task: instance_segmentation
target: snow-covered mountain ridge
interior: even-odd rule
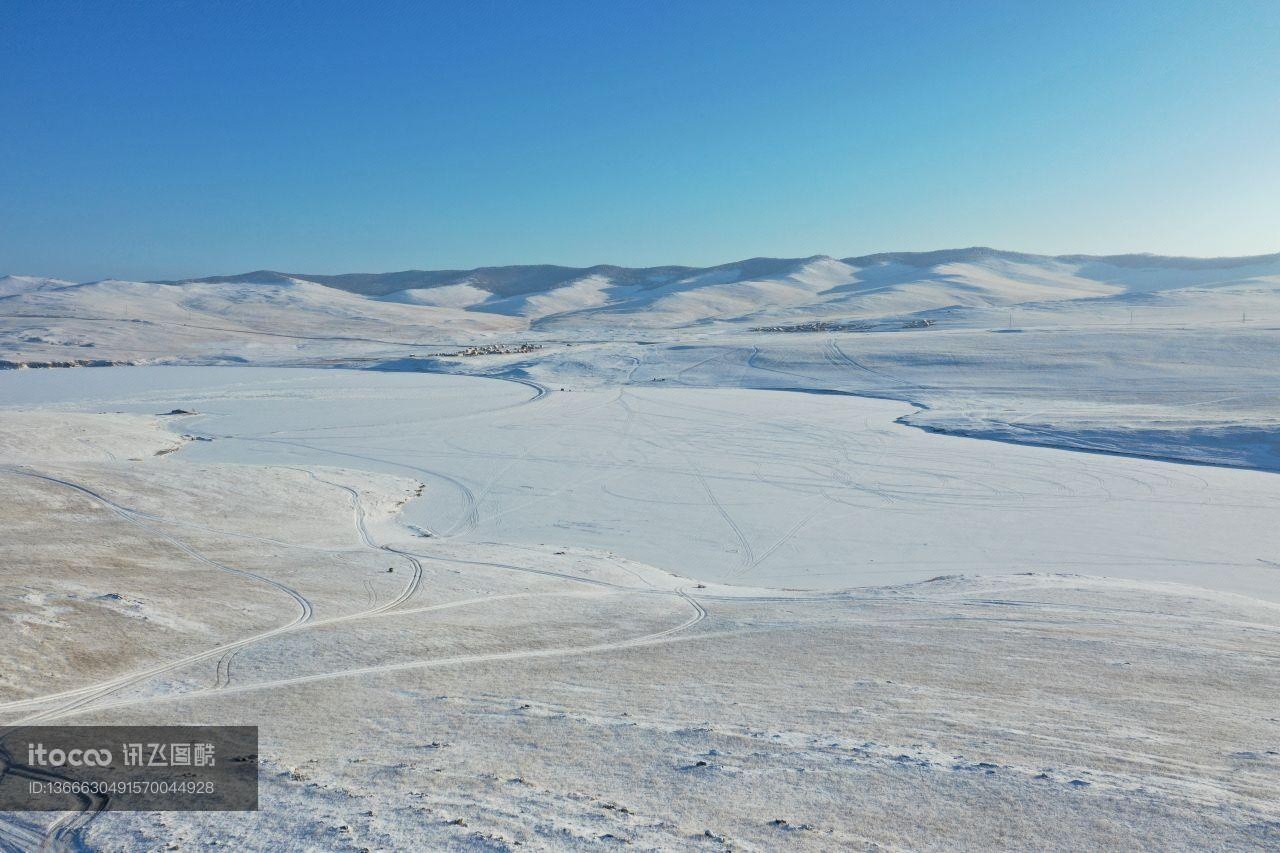
[[[1272,292],[1280,282],[1280,254],[1240,258],[1200,259],[1142,255],[1054,257],[977,248],[918,253],[889,253],[842,259],[823,256],[795,259],[756,258],[705,268],[678,266],[631,268],[604,265],[581,268],[545,265],[511,266],[457,270],[327,275],[260,271],[179,281],[145,282],[98,281],[83,284],[20,276],[0,277],[0,309],[6,314],[66,313],[80,316],[90,307],[115,317],[126,303],[144,315],[213,314],[234,317],[251,308],[252,318],[295,323],[308,314],[347,322],[445,327],[458,331],[675,329],[712,324],[768,325],[905,316],[947,309],[978,309],[1069,300],[1119,298],[1184,289],[1247,287]]]

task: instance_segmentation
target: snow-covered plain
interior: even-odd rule
[[[45,846],[96,849],[569,849],[611,843],[646,849],[1257,849],[1280,843],[1280,674],[1280,346],[1280,259],[1047,258],[964,250],[851,259],[751,260],[704,270],[534,267],[327,277],[266,272],[172,284],[0,278],[0,359],[11,365],[116,362],[183,365],[0,372],[0,655],[0,722],[243,723],[263,726],[262,811],[255,814],[2,814],[0,850]]]
[[[895,421],[913,411],[908,404],[853,396],[732,389],[683,389],[654,384],[563,393],[489,379],[426,374],[293,369],[142,367],[98,370],[85,390],[82,372],[0,374],[3,398],[27,407],[58,405],[145,414],[179,408],[199,413],[177,419],[183,433],[214,439],[189,445],[183,456],[201,462],[343,467],[414,478],[428,486],[403,512],[404,521],[440,541],[567,546],[605,551],[701,581],[828,590],[919,581],[946,574],[1061,572],[1184,583],[1280,601],[1280,574],[1271,561],[1280,551],[1280,477],[1262,472],[1159,462],[930,434]]]

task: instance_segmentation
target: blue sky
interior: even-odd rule
[[[267,268],[316,273],[528,263],[709,264],[751,256],[847,255],[980,244],[1036,252],[1244,254],[1280,251],[1280,5],[1275,2],[837,2],[349,3],[60,2],[7,0],[0,23],[0,271],[74,278],[160,278]]]

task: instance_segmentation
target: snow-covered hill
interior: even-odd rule
[[[6,275],[0,277],[0,299],[31,293],[61,289],[73,285],[73,282],[57,279],[26,276]]]
[[[258,271],[236,275],[158,283],[198,295],[198,304],[211,311],[222,300],[230,311],[246,302],[287,306],[295,310],[386,317],[386,304],[412,306],[423,310],[406,316],[427,327],[460,322],[452,312],[510,317],[529,328],[561,331],[683,328],[713,324],[777,324],[903,317],[940,309],[981,308],[1158,293],[1172,290],[1238,287],[1254,284],[1269,289],[1280,277],[1280,255],[1216,259],[1175,258],[1145,255],[1052,257],[979,248],[917,253],[893,253],[841,259],[820,256],[798,259],[757,258],[708,268],[674,267],[627,268],[606,265],[584,268],[537,265],[437,271],[328,275]],[[308,283],[316,286],[302,306],[295,294]],[[491,320],[463,328],[494,328]],[[67,294],[70,302],[89,294]]]

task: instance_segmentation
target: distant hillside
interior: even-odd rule
[[[898,328],[911,324],[991,324],[990,311],[1015,306],[1054,305],[1058,316],[1069,303],[1093,312],[1113,304],[1109,318],[1128,317],[1133,305],[1178,302],[1189,310],[1197,292],[1215,291],[1214,311],[1257,317],[1269,316],[1272,302],[1280,300],[1280,254],[1241,258],[1201,259],[1142,255],[1054,257],[975,247],[940,251],[887,253],[841,259],[824,256],[792,259],[752,258],[710,267],[664,266],[650,267],[526,265],[453,270],[323,275],[265,270],[173,282],[100,281],[82,284],[23,276],[0,277],[0,299],[12,324],[15,357],[46,341],[106,342],[109,322],[149,323],[178,337],[156,350],[221,349],[224,332],[331,341],[431,342],[499,335],[540,334],[563,339],[627,336],[690,329],[802,329],[812,324]],[[136,336],[135,329],[111,331],[123,341]],[[92,333],[67,322],[97,323]]]
[[[792,259],[756,258],[708,268],[677,266],[634,268],[606,265],[579,268],[553,265],[519,265],[479,268],[468,270],[411,270],[383,273],[311,274],[261,270],[233,275],[153,282],[161,284],[216,283],[245,283],[274,284],[303,280],[367,296],[383,296],[406,290],[421,290],[465,284],[480,288],[497,297],[503,298],[550,290],[573,281],[594,276],[601,276],[619,284],[641,287],[655,287],[679,278],[730,270],[741,276],[758,277],[776,273],[803,261]]]
[[[736,280],[758,279],[781,275],[821,256],[788,259],[755,258],[702,268],[675,265],[638,268],[604,265],[573,267],[554,265],[518,265],[483,267],[467,270],[407,270],[398,272],[326,274],[280,272],[267,269],[238,274],[153,282],[159,284],[216,283],[281,284],[302,280],[366,296],[385,296],[406,291],[465,285],[478,288],[499,299],[553,290],[579,280],[599,276],[617,285],[651,289],[679,280],[695,280],[731,273]],[[1052,256],[998,250],[986,246],[919,252],[889,252],[840,259],[842,263],[858,269],[894,264],[920,269],[960,263],[980,263],[996,261],[1031,264],[1055,263],[1073,265],[1098,264],[1126,269],[1173,270],[1228,270],[1245,266],[1280,264],[1280,253],[1248,257],[1200,258],[1134,254],[1099,256],[1077,254]]]

